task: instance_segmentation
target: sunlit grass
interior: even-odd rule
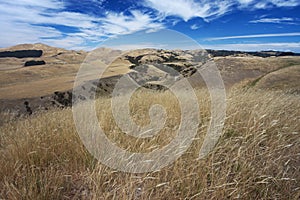
[[[7,199],[222,199],[226,198],[257,199],[298,199],[300,195],[300,102],[299,96],[285,94],[278,92],[274,92],[238,89],[234,89],[228,93],[227,117],[223,134],[214,150],[204,159],[198,160],[198,154],[210,119],[210,105],[208,93],[204,90],[197,91],[201,113],[201,122],[196,139],[186,153],[173,164],[158,171],[141,174],[133,174],[121,172],[111,169],[97,162],[87,151],[81,142],[75,128],[71,109],[59,110],[52,110],[46,113],[37,114],[31,117],[8,122],[0,127],[0,158],[1,162],[0,181],[0,199]],[[98,118],[102,119],[101,126],[109,138],[122,147],[131,151],[143,151],[147,152],[154,148],[162,147],[172,140],[180,121],[180,112],[176,98],[170,92],[146,92],[142,91],[135,94],[131,102],[131,111],[134,121],[140,125],[146,125],[149,121],[148,113],[150,105],[157,104],[162,104],[168,113],[168,117],[165,127],[158,136],[148,139],[134,139],[123,134],[116,125],[110,110],[110,99],[106,98],[97,100]]]

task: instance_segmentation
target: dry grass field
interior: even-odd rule
[[[204,159],[198,159],[200,149],[209,126],[211,117],[210,95],[206,88],[202,87],[203,81],[191,77],[190,82],[199,84],[196,93],[200,111],[201,120],[197,130],[197,134],[188,150],[172,164],[157,171],[145,173],[127,173],[112,169],[99,162],[87,151],[76,130],[71,108],[60,108],[50,107],[38,110],[29,116],[27,112],[3,111],[7,108],[25,109],[24,100],[28,101],[32,109],[43,106],[39,101],[51,96],[56,91],[67,91],[72,89],[77,72],[87,53],[82,51],[69,51],[40,44],[33,45],[20,45],[4,50],[39,49],[43,50],[43,56],[39,58],[45,61],[46,65],[24,67],[24,63],[32,58],[0,58],[0,161],[1,165],[0,176],[0,199],[16,200],[21,199],[135,199],[296,199],[300,199],[300,81],[300,56],[291,56],[263,58],[249,55],[218,57],[213,58],[223,78],[227,91],[227,106],[225,124],[222,135],[214,149]],[[158,104],[163,106],[167,114],[165,125],[158,134],[150,138],[138,139],[124,134],[118,126],[112,114],[111,99],[108,95],[100,96],[95,102],[98,120],[108,139],[123,149],[132,152],[150,152],[168,145],[175,137],[181,121],[181,112],[177,98],[169,91],[157,91],[143,88],[135,92],[130,101],[130,111],[133,121],[142,127],[150,124],[149,110],[152,105]],[[103,76],[108,78],[134,71],[133,65],[144,64],[148,62],[167,60],[165,64],[173,65],[178,68],[185,67],[192,54],[181,51],[169,51],[146,49],[134,51],[115,60]],[[92,75],[93,78],[98,78],[96,72],[98,68],[110,62],[112,57],[119,55],[120,50],[97,49],[102,58],[92,55],[90,60],[93,67],[84,76]],[[152,64],[141,76],[157,76],[165,73]],[[125,58],[129,55],[130,59]]]
[[[198,153],[209,122],[210,112],[210,103],[207,91],[203,90],[197,90],[198,101],[201,108],[201,121],[196,138],[192,145],[184,155],[174,163],[158,171],[140,174],[133,174],[121,172],[111,169],[99,163],[88,153],[77,135],[73,121],[71,109],[59,110],[55,109],[20,119],[10,121],[0,127],[0,159],[1,163],[0,180],[0,199],[173,199],[300,199],[300,193],[300,100],[299,96],[276,91],[261,90],[253,88],[245,88],[236,86],[228,91],[227,101],[228,105],[225,125],[222,136],[214,150],[204,159],[198,160]],[[161,103],[168,112],[168,119],[161,135],[147,140],[142,139],[138,140],[124,136],[116,126],[112,117],[109,98],[101,98],[97,100],[98,118],[102,119],[101,126],[109,138],[124,148],[133,151],[144,151],[164,145],[173,138],[180,116],[180,110],[175,109],[179,104],[170,92],[158,92],[145,90],[138,92],[134,95],[130,104],[134,120],[141,125],[149,124],[148,107],[155,103]]]
[[[300,93],[300,66],[298,65],[292,65],[294,66],[284,68],[273,72],[268,74],[257,81],[256,86],[263,89],[269,89],[286,91],[292,93]]]

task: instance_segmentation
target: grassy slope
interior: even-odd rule
[[[0,99],[17,99],[39,97],[53,94],[56,91],[64,91],[72,89],[75,78],[79,68],[84,59],[87,54],[82,52],[69,51],[48,47],[43,47],[46,53],[39,59],[45,60],[47,64],[42,66],[22,67],[26,59],[0,58]],[[231,86],[246,79],[256,79],[284,67],[293,65],[300,64],[300,57],[277,57],[271,58],[249,57],[216,57],[215,61],[222,75],[226,86]],[[113,76],[127,73],[131,64],[127,61],[117,59],[106,72],[104,76],[105,77]],[[94,67],[100,68],[104,65],[96,61]],[[108,54],[107,59],[109,60],[110,54],[110,50],[103,50],[104,54]],[[92,73],[96,74],[97,68],[88,70]],[[134,55],[136,56],[142,54],[138,50]],[[18,67],[8,68],[12,65],[16,65],[17,62]],[[143,50],[149,53],[148,50]],[[194,82],[199,82],[199,79]]]
[[[278,90],[282,90],[287,91],[291,93],[300,93],[300,65],[292,65],[294,66],[287,67],[273,72],[268,74],[260,79],[256,84],[256,87],[266,89],[266,88]]]
[[[270,73],[271,73],[284,68],[300,64],[300,57],[272,57],[268,58],[252,57],[216,57],[215,61],[222,75],[225,84],[230,86],[245,80],[254,80],[251,85],[255,85],[259,80]]]
[[[232,89],[228,96],[228,106],[226,123],[223,135],[214,151],[204,159],[196,160],[201,144],[201,140],[196,140],[185,154],[173,164],[156,172],[141,174],[129,174],[115,171],[96,162],[85,150],[76,133],[70,109],[62,110],[54,110],[17,121],[8,123],[0,128],[0,159],[1,163],[0,180],[0,198],[9,199],[142,199],[216,199],[232,198],[253,199],[298,199],[300,195],[300,143],[299,136],[300,132],[299,115],[300,108],[299,97],[291,95],[274,92],[237,89]],[[109,99],[100,99],[97,103],[99,112],[98,116],[105,119],[101,126],[111,139],[115,139],[117,143],[130,144],[123,147],[133,150],[147,150],[153,145],[165,145],[165,141],[169,141],[172,136],[172,130],[178,122],[179,110],[171,109],[177,105],[176,100],[169,93],[145,93],[141,92],[136,95],[131,103],[135,121],[141,125],[148,121],[146,110],[137,109],[142,105],[150,105],[155,102],[164,104],[171,117],[163,134],[149,141],[132,140],[121,135],[116,127],[108,108],[110,104]],[[201,90],[197,92],[201,108],[202,123],[197,137],[202,138],[208,125],[209,111],[209,103],[206,92]]]

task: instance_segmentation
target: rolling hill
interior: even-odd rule
[[[26,113],[25,101],[30,102],[31,110],[46,109],[54,106],[60,106],[69,105],[70,103],[62,103],[69,99],[67,92],[71,92],[78,71],[83,62],[88,62],[91,67],[85,80],[94,81],[97,86],[97,71],[110,63],[110,65],[105,71],[102,77],[104,78],[98,86],[98,90],[104,93],[111,93],[114,86],[120,76],[127,73],[133,78],[137,80],[144,80],[143,85],[147,82],[150,84],[160,84],[161,81],[165,81],[170,73],[169,69],[174,70],[183,76],[190,77],[189,80],[197,87],[205,87],[204,81],[198,76],[193,78],[194,67],[203,65],[208,60],[213,59],[221,74],[226,88],[229,88],[236,84],[241,83],[253,85],[260,79],[257,88],[266,88],[289,89],[289,82],[295,82],[291,86],[293,90],[297,90],[297,79],[299,72],[300,57],[296,54],[292,53],[276,52],[242,52],[209,50],[205,51],[197,50],[190,51],[186,50],[173,50],[143,49],[126,52],[104,48],[100,48],[93,51],[93,53],[82,51],[67,50],[53,47],[42,44],[24,44],[8,48],[0,49],[0,110],[8,110],[8,109],[22,113]],[[278,70],[293,66],[289,77],[289,70],[286,69],[282,78],[278,78]],[[285,87],[273,87],[273,76],[276,76],[275,81],[277,85],[285,84]]]

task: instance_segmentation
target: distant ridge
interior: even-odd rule
[[[59,48],[50,46],[42,43],[36,43],[34,44],[21,44],[9,47],[4,48],[0,48],[0,50],[1,52],[6,51],[12,51],[29,50],[50,50],[57,49],[64,50],[63,48]]]
[[[300,56],[300,53],[289,52],[273,51],[272,50],[268,51],[258,51],[254,52],[246,51],[241,51],[223,50],[215,50],[207,49],[206,51],[214,57],[234,56],[242,55],[247,56],[252,56],[263,57],[265,58],[275,56],[275,57],[284,56]]]
[[[289,52],[275,51],[271,50],[267,51],[246,51],[224,50],[220,50],[206,49],[207,53],[211,54],[212,57],[216,57],[235,56],[254,56],[261,57],[265,58],[275,56],[275,57],[286,56],[300,56],[300,53]],[[6,57],[7,51],[8,52],[19,51],[23,51],[25,50],[29,52],[29,50],[40,50],[49,54],[54,54],[57,52],[76,52],[87,53],[87,51],[81,50],[77,51],[73,50],[67,50],[67,49],[50,46],[42,43],[37,43],[33,44],[21,44],[10,47],[2,48],[0,48],[0,52],[4,55],[0,57]],[[109,52],[114,49],[106,48],[96,48],[98,49],[94,49],[100,53],[103,52]],[[9,54],[7,57],[10,57]],[[36,56],[31,56],[34,57]]]

